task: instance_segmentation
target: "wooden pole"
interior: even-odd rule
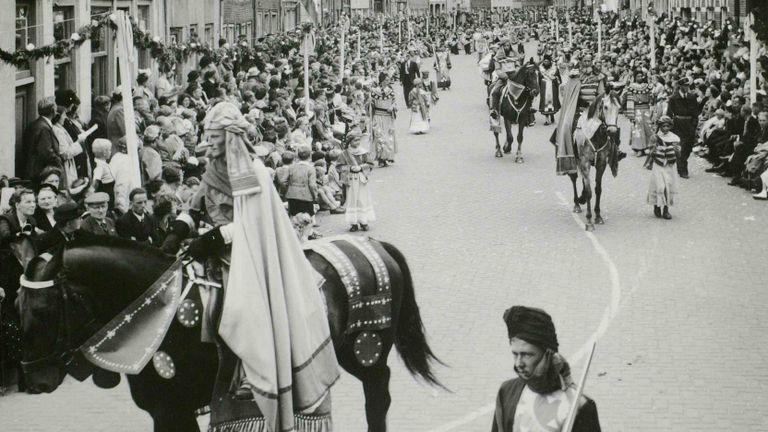
[[[756,33],[751,27],[755,21],[754,11],[749,15],[746,26],[749,32],[750,54],[750,75],[749,77],[750,91],[749,95],[750,99],[750,103],[755,103],[757,91],[757,67],[758,43]]]
[[[650,27],[650,66],[652,69],[656,67],[656,42],[655,38],[656,28],[655,19],[650,15],[650,22],[651,20]]]
[[[600,59],[602,54],[602,21],[601,16],[599,20],[598,18],[598,47],[597,58]]]
[[[309,86],[310,82],[309,77],[309,52],[310,34],[308,33],[304,35],[304,88],[305,110],[305,115],[309,117],[311,108],[310,101],[310,95]]]
[[[340,53],[340,69],[339,82],[342,82],[344,74],[345,64],[345,59],[346,51],[345,42],[346,30],[344,25],[342,22],[341,27]]]
[[[357,33],[357,60],[360,60],[361,58],[361,32],[359,27],[358,26]]]

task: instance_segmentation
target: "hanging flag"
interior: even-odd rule
[[[319,23],[320,0],[301,0],[302,5],[307,14],[302,21],[305,22],[311,22],[315,24]]]

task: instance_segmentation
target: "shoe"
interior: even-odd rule
[[[724,164],[721,163],[721,164],[716,165],[709,168],[705,169],[705,172],[710,173],[715,173],[720,171],[724,168]]]
[[[658,206],[654,206],[654,213],[655,217],[660,218],[661,218],[662,214],[661,213],[661,208]]]
[[[331,214],[341,214],[345,213],[345,209],[342,207],[338,207],[334,209],[329,210]]]
[[[665,206],[663,210],[662,218],[666,220],[671,220],[672,218],[672,217],[668,210],[668,207]]]
[[[357,232],[359,229],[359,227],[356,223],[354,226],[353,224],[349,230],[351,232]]]
[[[367,231],[369,230],[369,226],[366,224],[360,224],[360,227],[362,231]]]
[[[624,151],[623,153],[623,151],[619,151],[618,156],[618,161],[620,161],[628,156],[627,155]]]
[[[684,174],[679,174],[679,177],[684,179],[688,179],[690,178],[688,173],[682,173]]]
[[[768,189],[764,189],[762,192],[753,195],[753,199],[758,200],[768,200]]]
[[[742,184],[741,179],[737,177],[734,177],[728,184],[728,185],[733,186],[741,186]]]

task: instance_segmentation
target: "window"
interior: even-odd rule
[[[36,40],[35,35],[35,28],[34,11],[31,5],[26,4],[22,5],[16,5],[16,21],[15,26],[16,30],[15,43],[16,50],[24,49],[30,43],[35,44]],[[29,63],[17,68],[17,72],[29,71],[30,67]]]
[[[107,95],[109,92],[109,50],[111,49],[107,31],[107,26],[103,26],[102,29],[91,38],[92,62],[91,68],[92,96]],[[91,7],[91,19],[99,20],[102,16],[110,13],[110,7]]]
[[[213,28],[213,24],[206,24],[205,27],[205,42],[209,44],[212,47],[217,47],[216,41],[214,39]]]
[[[59,41],[69,39],[74,30],[74,7],[70,6],[66,7],[60,6],[53,6],[53,28],[54,40]],[[55,90],[66,89],[71,89],[75,87],[74,74],[74,69],[70,55],[54,60],[54,86]]]
[[[145,32],[149,30],[150,26],[149,13],[149,6],[138,6],[138,25],[139,29]],[[140,69],[145,69],[150,67],[150,53],[148,49],[137,49],[138,57],[138,63]]]
[[[196,24],[190,24],[189,29],[189,39],[192,40],[199,40],[198,25]]]
[[[173,44],[181,44],[183,41],[183,37],[182,28],[180,27],[171,27],[170,30],[170,42]]]
[[[252,36],[252,23],[253,22],[249,21],[245,24],[245,31],[242,33],[246,35],[246,39],[250,40]]]

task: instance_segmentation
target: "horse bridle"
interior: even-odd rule
[[[54,367],[64,368],[71,362],[80,347],[82,335],[88,335],[98,330],[100,326],[87,302],[83,301],[82,296],[74,291],[65,281],[64,277],[58,276],[53,280],[38,282],[28,281],[23,274],[20,279],[21,288],[35,290],[57,289],[61,296],[62,304],[60,315],[63,325],[59,325],[53,351],[49,354],[41,358],[29,361],[21,361],[22,370],[26,375],[47,367]],[[74,330],[74,325],[85,321],[83,328],[79,333]],[[86,316],[84,321],[81,312],[85,312]],[[74,307],[73,302],[77,302],[79,307]]]

